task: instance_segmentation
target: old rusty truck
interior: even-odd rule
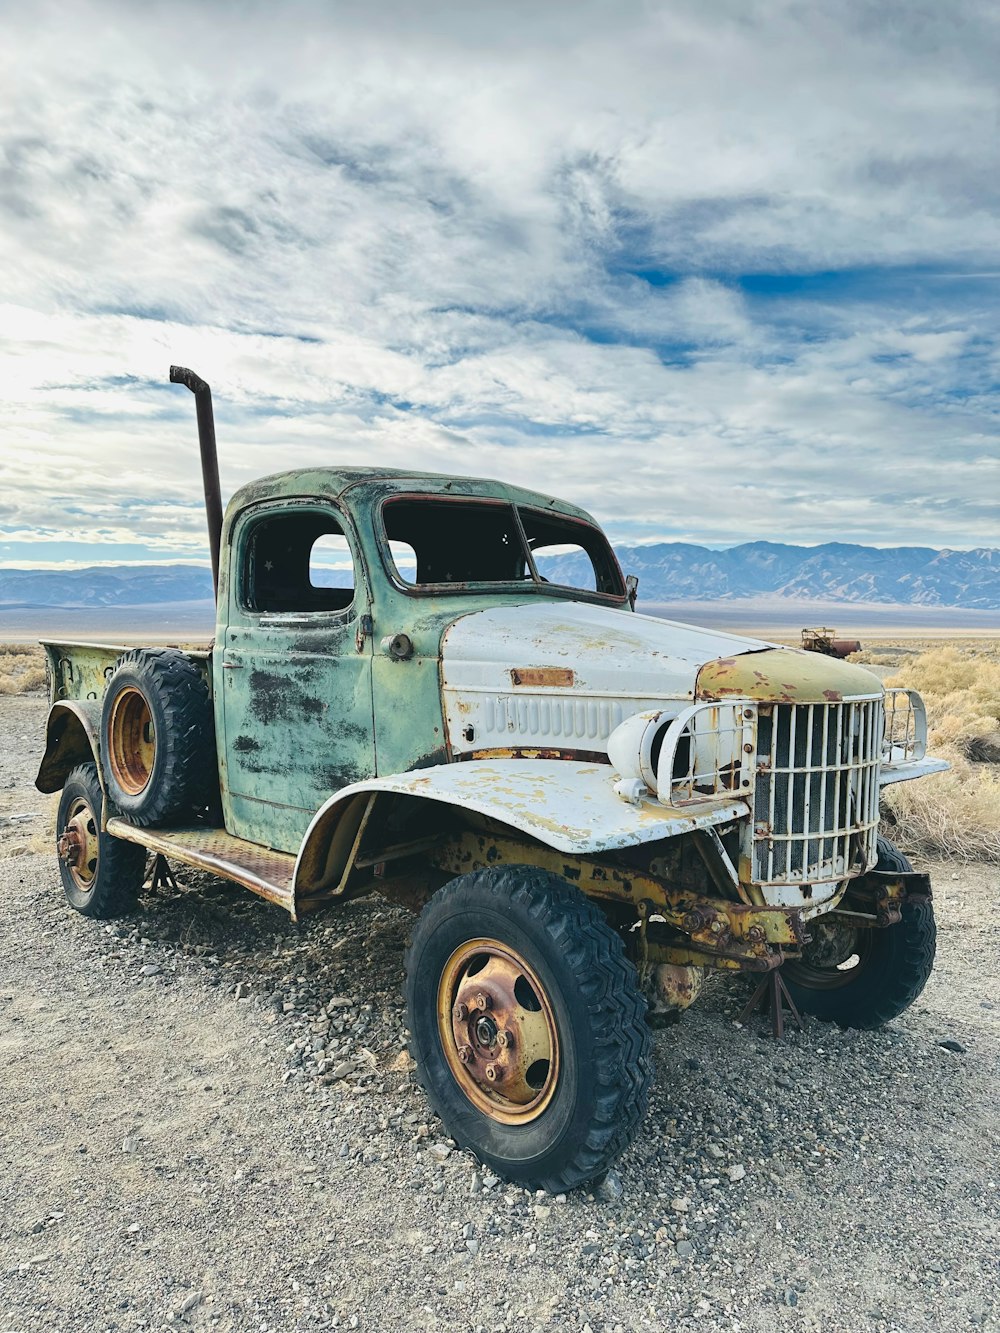
[[[122,914],[137,900],[149,852],[232,880],[299,917],[375,891],[418,911],[405,961],[405,990],[415,1071],[448,1133],[501,1176],[557,1191],[599,1179],[640,1130],[651,1079],[649,1013],[686,1007],[713,968],[753,973],[804,1012],[850,1027],[875,1028],[902,1013],[921,991],[933,966],[935,931],[929,883],[879,832],[879,788],[946,767],[925,754],[926,714],[916,693],[888,689],[859,665],[635,613],[635,580],[625,578],[603,530],[576,505],[498,481],[379,469],[324,468],[288,471],[243,486],[222,515],[210,390],[192,371],[170,369],[196,396],[218,620],[210,652],[47,641],[52,701],[37,788],[60,793],[57,836],[60,879],[71,906],[92,918]]]

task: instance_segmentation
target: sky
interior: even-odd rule
[[[499,477],[583,504],[620,544],[680,539],[720,546],[755,539],[960,547],[1000,546],[1000,8],[987,0],[678,1],[671,3],[336,3],[0,3],[0,566],[59,566],[208,558],[192,395],[166,379],[171,362],[190,366],[213,385],[224,496],[254,477],[298,466],[365,464]]]

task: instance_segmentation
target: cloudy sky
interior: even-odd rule
[[[225,494],[258,474],[329,462],[485,473],[563,495],[594,511],[617,541],[835,540],[965,547],[1000,544],[1000,11],[992,0],[606,3],[377,3],[12,3],[0,0],[0,391],[3,399],[0,564],[200,559],[206,552],[192,395],[166,382],[170,362],[190,365],[213,384]]]

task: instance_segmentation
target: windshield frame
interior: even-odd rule
[[[616,555],[605,533],[596,523],[537,503],[523,502],[507,497],[461,494],[452,495],[422,491],[418,492],[399,492],[380,498],[374,514],[375,536],[384,569],[393,586],[408,596],[459,596],[466,593],[529,594],[592,601],[605,605],[624,606],[628,604],[624,578]],[[405,581],[397,568],[390,549],[384,514],[385,507],[401,501],[449,504],[500,506],[512,510],[526,565],[526,576],[519,580],[478,580],[416,584]],[[527,510],[577,528],[605,548],[609,572],[618,585],[619,592],[602,592],[546,581],[539,575],[522,521],[521,510]],[[587,552],[585,541],[579,541],[580,546]]]

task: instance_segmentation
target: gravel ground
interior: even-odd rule
[[[46,708],[38,696],[0,700],[0,928],[5,949],[0,993],[0,1333],[34,1330],[296,1329],[617,1330],[942,1330],[997,1327],[997,1075],[1000,1022],[994,919],[1000,903],[996,868],[933,863],[939,920],[939,966],[917,1006],[880,1034],[845,1033],[814,1022],[776,1044],[760,1022],[738,1027],[746,983],[716,979],[678,1025],[654,1034],[658,1076],[644,1132],[599,1196],[536,1196],[484,1174],[448,1141],[408,1071],[400,963],[412,917],[375,899],[343,906],[295,928],[279,910],[213,878],[180,871],[181,890],[144,897],[138,918],[112,925],[85,920],[64,905],[52,854],[37,852],[49,803],[32,788]]]

